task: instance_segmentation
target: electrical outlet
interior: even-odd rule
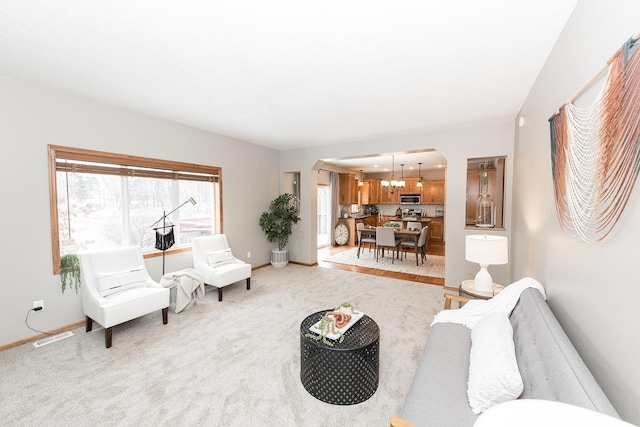
[[[248,251],[247,254],[247,258],[251,258],[251,251]]]
[[[44,309],[44,302],[43,300],[39,300],[37,301],[33,301],[33,309],[35,309],[39,308],[40,310]]]

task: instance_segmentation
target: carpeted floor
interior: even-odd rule
[[[426,260],[423,265],[419,257],[419,265],[416,265],[415,253],[408,253],[406,258],[394,259],[392,264],[391,258],[387,252],[384,257],[379,256],[378,261],[375,258],[375,250],[369,251],[369,248],[361,249],[360,258],[357,257],[357,248],[352,248],[329,257],[322,261],[351,265],[411,274],[425,276],[443,278],[445,257],[434,255],[428,255]]]
[[[112,349],[104,348],[104,330],[99,327],[87,334],[82,327],[74,330],[74,336],[39,348],[29,344],[1,352],[0,417],[3,425],[98,426],[206,425],[211,426],[309,426],[346,425],[353,427],[388,426],[390,417],[399,413],[430,330],[430,322],[443,305],[442,287],[324,268],[290,265],[282,270],[268,266],[253,272],[250,292],[241,283],[225,288],[224,302],[218,302],[216,291],[210,292],[192,308],[179,314],[170,313],[169,325],[162,325],[160,311],[114,328]],[[348,301],[375,320],[380,325],[380,383],[377,391],[370,399],[357,405],[337,406],[318,401],[305,390],[300,381],[299,324],[308,314],[337,305]]]

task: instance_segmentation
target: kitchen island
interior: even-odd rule
[[[437,241],[441,242],[444,241],[444,216],[432,216],[426,217],[420,216],[422,217],[402,217],[402,227],[406,229],[408,222],[420,221],[422,225],[420,227],[429,226],[428,241]]]

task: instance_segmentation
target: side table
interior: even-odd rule
[[[321,319],[326,312],[332,310],[325,310],[312,314],[303,320],[300,326],[301,381],[305,389],[313,396],[320,400],[331,404],[342,405],[348,405],[360,403],[370,398],[377,390],[379,378],[379,328],[375,321],[366,315],[345,332],[343,342],[331,340],[333,347],[325,344],[320,340],[315,340],[306,336],[310,332],[309,328]]]
[[[464,280],[459,288],[459,295],[462,296],[474,299],[480,299],[487,300],[493,298],[497,294],[504,289],[504,286],[493,283],[493,290],[490,292],[478,290],[474,288],[474,280]]]

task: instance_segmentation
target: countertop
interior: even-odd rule
[[[411,217],[396,218],[396,220],[409,221],[421,221],[430,220],[434,218],[442,218],[445,216],[443,215],[427,215],[429,216]],[[355,219],[353,220],[363,219],[371,217],[378,217],[378,215],[353,215],[355,216],[350,216],[346,218],[339,218],[342,219]]]

